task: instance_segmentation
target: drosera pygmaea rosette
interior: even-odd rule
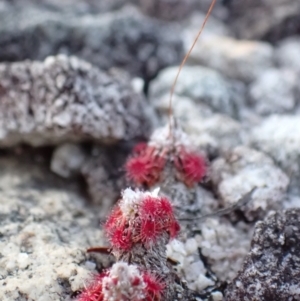
[[[130,300],[137,301],[145,299],[151,301],[170,300],[184,300],[191,293],[182,282],[179,280],[166,256],[166,246],[169,241],[178,235],[180,228],[179,224],[175,216],[171,201],[165,197],[159,196],[159,189],[149,192],[145,192],[138,190],[134,190],[127,188],[122,192],[122,197],[112,211],[105,224],[104,228],[109,241],[111,245],[111,252],[116,258],[117,262],[110,269],[95,277],[80,295],[77,301],[125,301]]]
[[[173,128],[171,136],[170,134],[168,126],[155,130],[148,143],[140,143],[134,148],[132,154],[127,161],[125,167],[127,178],[133,183],[138,186],[151,187],[163,180],[163,175],[166,168],[170,168],[169,177],[171,173],[178,181],[183,182],[186,186],[191,187],[202,181],[207,172],[207,163],[204,156],[191,142],[187,134],[179,127]]]

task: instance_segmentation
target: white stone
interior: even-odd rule
[[[79,173],[81,168],[83,165],[86,158],[85,154],[83,150],[79,145],[68,143],[61,145],[57,147],[53,153],[50,167],[53,172],[65,178],[68,178],[75,175]]]

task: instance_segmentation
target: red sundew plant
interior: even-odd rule
[[[151,193],[149,192],[134,191],[129,188],[123,191],[122,198],[116,206],[112,213],[109,217],[105,225],[105,230],[113,250],[129,251],[133,245],[139,243],[148,248],[155,244],[160,236],[167,235],[171,238],[175,238],[180,229],[179,225],[175,217],[171,203],[166,197],[158,197],[158,189]]]
[[[139,144],[134,148],[133,152],[133,156],[127,162],[125,168],[126,169],[128,178],[136,184],[139,185],[145,185],[149,187],[153,186],[159,179],[162,171],[165,165],[165,157],[160,155],[155,152],[155,148],[150,147],[143,143],[144,144]]]
[[[77,300],[80,301],[142,301],[160,301],[165,288],[165,284],[150,272],[141,270],[137,265],[130,265],[124,262],[116,262],[110,269],[103,273],[96,276],[92,283],[80,294]]]
[[[177,290],[180,285],[179,281],[174,281],[174,273],[167,260],[165,253],[168,240],[176,237],[181,229],[175,216],[172,205],[168,198],[158,196],[159,188],[151,192],[144,192],[128,188],[123,191],[121,199],[113,210],[104,227],[113,253],[119,261],[106,271],[95,277],[91,284],[79,295],[77,301],[156,301],[191,300],[184,285]],[[160,181],[165,168],[171,166],[175,177],[189,187],[201,181],[205,175],[207,170],[205,158],[193,147],[185,133],[172,125],[172,97],[180,72],[202,31],[208,19],[216,0],[212,0],[212,2],[203,24],[191,48],[181,63],[170,93],[169,116],[170,122],[168,127],[155,131],[148,143],[138,144],[134,149],[132,155],[125,165],[126,177],[137,186],[152,187]],[[92,250],[107,250],[100,247]]]
[[[94,277],[94,278],[91,284],[89,284],[85,290],[80,294],[77,300],[78,301],[103,301],[103,287],[102,283],[103,279],[106,275],[106,273],[102,273]]]
[[[144,281],[146,285],[147,295],[146,301],[159,300],[161,300],[162,295],[165,288],[165,284],[160,280],[152,274],[146,272],[146,273],[143,274],[143,281]]]
[[[175,169],[175,175],[177,179],[183,182],[189,187],[190,187],[202,180],[206,174],[207,170],[206,160],[203,155],[196,151],[195,147],[190,142],[187,135],[181,130],[177,128],[172,130],[172,136],[170,135],[169,126],[161,129],[156,130],[151,137],[148,144],[137,145],[130,158],[126,162],[125,167],[127,178],[136,185],[141,186],[151,187],[160,181],[162,173],[167,164],[170,163]]]
[[[178,156],[175,160],[175,164],[176,168],[180,171],[180,175],[182,175],[182,179],[184,183],[188,186],[192,186],[194,182],[195,183],[200,182],[204,177],[206,175],[207,169],[206,163],[204,158],[198,154],[193,152],[188,153],[184,151],[181,151],[180,156]]]
[[[148,144],[139,144],[134,148],[133,153],[125,165],[126,175],[128,179],[138,186],[142,186],[151,187],[159,182],[163,170],[168,162],[172,164],[177,171],[177,178],[188,186],[192,186],[201,181],[206,173],[206,161],[203,156],[194,149],[187,140],[182,131],[174,128],[173,121],[172,99],[177,82],[181,71],[194,47],[204,28],[215,4],[217,0],[212,1],[203,23],[191,47],[181,63],[170,91],[169,108],[169,123],[167,132],[163,133],[161,132],[153,134]]]

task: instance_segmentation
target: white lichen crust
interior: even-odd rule
[[[195,151],[195,147],[191,141],[188,135],[179,127],[175,126],[175,125],[170,128],[169,124],[168,124],[163,127],[156,129],[151,136],[148,145],[155,148],[161,149],[163,148],[170,149],[174,148],[175,152],[180,150],[183,146],[186,149]]]
[[[243,266],[235,278],[226,289],[225,296],[225,301],[263,300],[289,300],[294,301],[299,300],[299,296],[300,288],[299,284],[300,266],[300,260],[299,256],[300,252],[300,210],[295,208],[289,210],[278,212],[270,212],[266,219],[257,223],[255,227],[255,231],[251,243],[251,248],[245,259]]]
[[[146,297],[144,292],[146,285],[143,280],[141,273],[135,265],[129,265],[124,262],[117,262],[111,268],[108,275],[103,278],[103,300],[108,301],[137,300],[141,300]]]
[[[251,142],[252,146],[264,152],[273,158],[276,163],[288,174],[295,189],[299,192],[300,166],[300,137],[299,133],[300,123],[300,119],[299,115],[292,116],[288,115],[274,115],[265,119],[258,126],[254,127],[251,133]]]
[[[74,141],[95,140],[105,144],[146,134],[149,124],[145,112],[146,104],[142,95],[134,92],[130,82],[126,75],[117,72],[111,73],[105,72],[93,67],[88,63],[77,58],[60,55],[56,57],[48,57],[44,62],[32,61],[26,61],[18,63],[6,63],[0,64],[0,146],[10,146],[24,142],[36,146],[48,144],[56,144],[65,140]]]
[[[251,190],[256,187],[250,202],[241,208],[242,213],[249,222],[264,217],[269,210],[283,208],[283,204],[285,196],[289,183],[289,178],[280,168],[276,166],[273,160],[265,154],[244,146],[239,146],[228,152],[222,157],[214,161],[211,168],[212,181],[223,203],[223,207],[227,207],[235,203]]]
[[[93,227],[94,214],[88,209],[83,207],[84,201],[71,186],[65,183],[59,188],[62,183],[42,168],[27,163],[26,157],[19,160],[6,157],[0,159],[0,210],[1,214],[0,223],[1,234],[0,243],[0,300],[5,301],[17,300],[22,301],[67,301],[73,293],[81,289],[83,284],[87,282],[90,277],[91,273],[95,272],[96,263],[86,252],[86,248],[91,245],[105,244],[103,233],[98,227]]]

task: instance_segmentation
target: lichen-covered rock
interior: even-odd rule
[[[274,1],[266,0],[246,0],[242,1],[238,0],[229,0],[228,2],[230,14],[228,19],[233,29],[240,38],[251,39],[267,39],[275,42],[284,37],[285,37],[299,33],[300,23],[300,2],[297,0],[278,0]]]
[[[192,187],[188,187],[182,183],[173,179],[173,182],[170,176],[163,182],[159,183],[160,188],[163,195],[167,195],[172,201],[173,204],[177,211],[178,217],[192,217],[199,216],[211,213],[217,210],[218,205],[218,201],[214,198],[212,194],[199,185]],[[184,235],[190,233],[190,225],[184,225],[182,227]]]
[[[236,89],[235,83],[228,80],[217,72],[211,69],[199,66],[186,66],[182,69],[175,88],[175,95],[187,97],[198,103],[207,105],[214,111],[227,114],[236,118],[238,112],[237,108],[243,103],[241,95],[243,95],[243,89],[241,90]],[[149,94],[152,99],[169,95],[170,88],[172,85],[178,71],[178,67],[169,67],[162,71],[158,76],[151,84]]]
[[[245,194],[255,187],[257,187],[256,191],[253,193],[251,201],[240,209],[245,218],[249,221],[255,220],[264,216],[269,210],[282,208],[285,194],[289,184],[289,179],[285,173],[274,164],[273,160],[264,154],[255,150],[243,146],[239,146],[213,162],[211,168],[211,178],[217,192],[223,202],[225,208],[236,202]]]
[[[6,0],[0,0],[0,5],[6,5],[6,9],[25,9],[29,7],[42,8],[47,10],[64,12],[78,14],[78,15],[85,14],[89,13],[94,14],[101,12],[110,11],[118,8],[125,4],[126,0],[113,0],[109,1],[87,0],[66,0],[62,1],[56,0],[12,0],[14,1]]]
[[[293,184],[297,187],[299,187],[300,171],[300,137],[299,133],[300,123],[300,116],[296,115],[295,116],[289,115],[274,115],[267,118],[255,127],[253,129],[251,133],[251,145],[271,156],[275,161],[289,176]]]
[[[241,267],[244,259],[249,249],[250,239],[252,232],[252,228],[242,222],[232,225],[227,219],[211,218],[203,222],[199,223],[198,230],[199,228],[201,234],[195,236],[201,250],[201,254],[206,258],[207,265],[220,281],[229,281],[234,278],[237,272]]]
[[[101,212],[99,212],[99,216],[105,220],[105,219],[111,210],[114,203],[120,196],[121,191],[126,187],[126,182],[124,178],[124,172],[123,167],[128,154],[128,149],[120,146],[107,147],[107,148],[94,146],[91,151],[87,159],[81,167],[81,173],[86,182],[87,187],[87,191],[93,203],[101,206]]]
[[[218,35],[207,35],[199,40],[189,58],[190,62],[199,63],[211,68],[218,70],[223,74],[231,78],[244,81],[244,82],[248,83],[252,81],[258,76],[262,74],[266,69],[270,68],[274,65],[273,60],[274,50],[270,43],[255,41],[239,40],[229,37]]]
[[[17,63],[0,64],[0,146],[11,146],[22,142],[34,145],[55,144],[60,142],[71,141],[96,140],[102,143],[110,143],[122,140],[126,140],[141,135],[146,135],[150,124],[145,112],[147,104],[144,100],[143,96],[134,92],[128,79],[120,73],[108,73],[92,67],[89,63],[80,60],[75,57],[59,56],[55,57],[48,57],[44,62],[28,61]]]
[[[70,300],[71,295],[81,288],[83,283],[90,277],[90,273],[95,272],[96,265],[100,268],[105,261],[97,263],[86,252],[86,248],[90,246],[105,244],[103,235],[97,224],[96,215],[87,207],[83,206],[84,200],[80,195],[77,188],[73,185],[55,177],[39,162],[39,166],[33,162],[39,158],[32,152],[31,157],[18,154],[19,159],[3,155],[0,159],[0,231],[1,235],[0,242],[0,300],[5,301],[17,300],[22,301],[61,301]]]
[[[133,0],[140,8],[145,14],[158,18],[169,20],[176,20],[181,19],[189,15],[197,6],[197,0],[184,0],[186,1],[178,0]]]
[[[171,29],[140,14],[136,9],[128,8],[114,13],[78,16],[77,14],[66,13],[57,11],[41,9],[38,6],[34,8],[30,7],[17,10],[8,10],[0,14],[0,61],[18,61],[26,59],[43,60],[48,56],[60,53],[77,56],[90,62],[103,69],[108,69],[115,66],[122,68],[134,75],[148,80],[154,77],[160,69],[179,62],[182,55],[182,44],[178,35],[173,34]]]
[[[232,225],[227,219],[214,218],[210,218],[200,222],[194,221],[193,229],[198,232],[191,237],[187,238],[184,242],[175,240],[167,245],[167,255],[171,258],[176,260],[180,263],[177,267],[178,273],[187,280],[188,286],[192,289],[204,292],[210,288],[223,281],[231,281],[236,275],[237,271],[241,268],[244,258],[249,250],[250,240],[252,233],[252,228],[242,222]]]
[[[79,174],[80,174],[81,169],[85,162],[87,158],[84,149],[80,145],[76,144],[69,143],[65,143],[60,145],[54,150],[52,155],[50,167],[51,171],[64,178],[70,178]]]
[[[138,6],[142,12],[146,14],[159,19],[169,20],[182,20],[187,21],[195,11],[203,16],[207,13],[210,6],[211,6],[212,0],[204,0],[200,1],[194,0],[151,0],[131,0],[131,2]],[[227,8],[220,3],[216,2],[214,6],[211,15],[216,17],[222,20],[228,15]],[[201,25],[204,18],[200,17]],[[201,26],[198,28],[198,31]]]
[[[201,27],[205,19],[205,13],[198,11],[194,11],[192,15],[188,18],[180,22],[180,26],[182,29],[182,36],[184,43],[184,47],[186,52],[188,51],[193,43],[195,38]],[[198,44],[208,37],[213,36],[232,36],[231,31],[227,24],[218,18],[211,15],[210,16],[205,26],[205,30],[202,31],[201,36],[198,40],[195,46],[197,48]],[[194,55],[196,50],[195,51],[195,47],[192,52],[190,57],[188,58],[188,62],[195,63],[193,59],[193,55]],[[215,9],[212,11],[215,12]]]
[[[296,103],[296,97],[295,93],[297,84],[297,78],[296,73],[291,70],[281,69],[269,69],[258,77],[249,87],[249,95],[251,104],[254,108],[257,113],[263,115],[267,115],[276,113],[280,114],[284,113],[291,112],[295,109]]]
[[[263,221],[257,223],[251,243],[251,250],[245,260],[243,267],[239,272],[237,276],[228,287],[225,294],[225,301],[243,301],[247,300],[256,301],[268,301],[279,300],[277,301],[289,300],[294,301],[299,300],[300,290],[299,282],[300,268],[300,209],[291,209],[281,213],[279,212],[273,212]]]
[[[287,38],[281,41],[276,49],[275,53],[275,57],[279,65],[285,68],[287,68],[300,72],[300,58],[298,54],[299,54],[300,50],[300,37],[296,36],[294,37]]]
[[[173,99],[173,113],[176,118],[176,122],[180,124],[185,131],[196,146],[204,150],[209,157],[215,157],[218,152],[230,149],[242,143],[244,134],[243,128],[241,122],[235,120],[227,115],[223,114],[214,113],[212,109],[208,104],[200,103],[196,103],[191,97],[179,96],[175,95]],[[164,122],[168,122],[169,95],[167,94],[160,97],[156,97],[152,99],[154,106],[159,113]]]
[[[241,144],[244,135],[243,128],[241,123],[233,119],[228,116],[221,114],[215,114],[212,116],[207,118],[199,119],[194,119],[189,121],[186,126],[186,130],[189,134],[196,145],[201,147],[205,149],[211,157],[215,157],[220,152],[228,150]]]
[[[213,276],[209,274],[207,269],[199,257],[199,251],[200,245],[198,237],[194,238],[189,238],[184,242],[175,239],[167,245],[167,257],[177,261],[178,263],[175,268],[176,268],[178,274],[185,279],[186,279],[188,287],[193,290],[202,292],[208,287],[216,285],[216,280]]]

